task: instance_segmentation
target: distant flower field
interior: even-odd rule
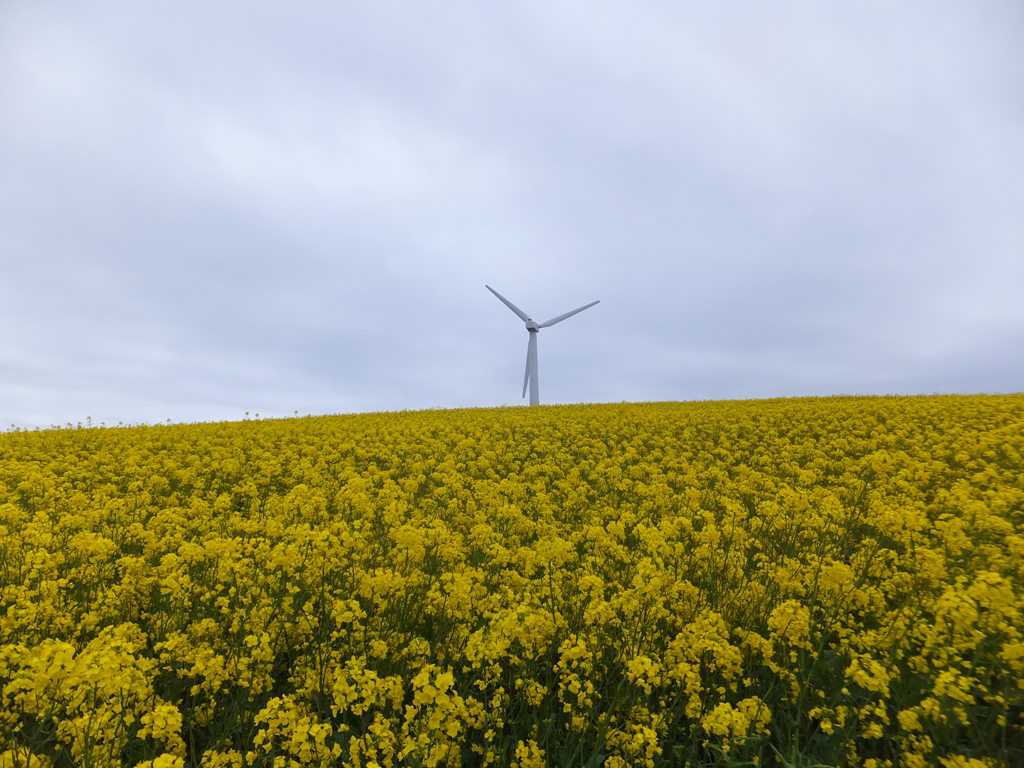
[[[972,768],[1024,764],[1024,396],[823,399],[557,407],[403,413],[215,424],[15,432],[0,435],[0,766],[503,766],[630,767],[843,765]]]

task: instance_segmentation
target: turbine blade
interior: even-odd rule
[[[484,286],[499,299],[503,303],[525,322],[530,322],[530,317],[524,312],[488,285]]]
[[[578,313],[599,303],[599,300],[598,300],[548,320],[538,325],[539,328],[543,328],[551,326],[568,318]]]
[[[530,351],[528,345],[526,364],[524,377],[522,398],[525,398],[530,377]],[[532,340],[532,333],[531,338]]]

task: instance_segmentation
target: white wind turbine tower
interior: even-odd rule
[[[539,405],[539,390],[537,352],[537,337],[539,330],[556,324],[580,312],[597,304],[599,300],[590,303],[538,324],[534,321],[524,312],[488,285],[484,286],[518,316],[525,323],[529,336],[528,348],[523,390],[523,397],[525,397],[528,384],[530,391],[530,406]]]

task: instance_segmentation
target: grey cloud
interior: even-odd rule
[[[515,318],[482,288],[485,281],[544,317],[599,297],[599,307],[541,335],[543,401],[748,397],[799,394],[1020,390],[1024,364],[1010,351],[1024,333],[1020,166],[1024,160],[1024,85],[1015,47],[1024,14],[1005,4],[919,3],[844,7],[795,2],[738,9],[701,4],[601,5],[309,4],[300,12],[270,4],[184,4],[9,4],[0,11],[0,101],[10,107],[0,125],[0,267],[0,423],[39,424],[101,416],[105,421],[236,418],[246,410],[274,414],[518,403],[526,338]]]

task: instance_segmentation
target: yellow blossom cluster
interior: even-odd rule
[[[812,399],[580,406],[377,414],[215,424],[12,432],[0,435],[0,766],[163,766],[167,768],[474,766],[649,768],[723,765],[1024,766],[1024,395]]]

